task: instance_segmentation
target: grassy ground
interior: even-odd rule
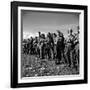
[[[79,70],[74,69],[76,68],[71,68],[67,66],[67,65],[62,63],[62,64],[57,65],[55,64],[55,60],[40,59],[34,56],[30,55],[22,55],[21,68],[22,77],[29,77],[44,76],[49,76],[62,75],[66,75],[79,74]]]

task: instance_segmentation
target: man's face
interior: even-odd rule
[[[58,33],[58,36],[60,36],[60,33]]]
[[[61,35],[59,38],[59,41],[63,40],[62,39]]]

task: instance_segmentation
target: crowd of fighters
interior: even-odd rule
[[[48,32],[46,36],[44,36],[46,35],[40,32],[38,32],[38,36],[34,37],[31,37],[27,39],[24,39],[22,45],[23,49],[22,50],[23,54],[30,55],[34,55],[39,58],[42,59],[46,59],[50,60],[51,59],[55,60],[56,64],[60,64],[61,60],[62,61],[68,65],[70,67],[76,67],[76,69],[79,64],[79,28],[78,28],[76,33],[74,33],[72,29],[68,30],[67,34],[68,36],[66,39],[63,34],[60,30],[57,30],[57,33],[52,33]]]

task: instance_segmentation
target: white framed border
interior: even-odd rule
[[[59,81],[74,80],[83,80],[84,78],[84,10],[69,9],[59,9],[49,8],[45,8],[31,7],[20,7],[19,5],[18,10],[18,83],[29,83],[40,82],[55,81]],[[60,12],[75,13],[79,13],[79,19],[80,33],[79,37],[80,39],[80,74],[78,75],[67,75],[53,76],[49,76],[35,77],[26,77],[21,79],[21,10],[26,10],[41,11],[49,11]]]

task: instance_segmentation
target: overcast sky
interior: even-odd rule
[[[25,38],[31,35],[32,36],[36,35],[38,31],[40,31],[44,33],[51,32],[56,32],[56,30],[60,30],[64,33],[65,37],[67,35],[67,31],[70,27],[71,28],[75,31],[76,30],[76,26],[80,25],[79,24],[79,15],[74,13],[61,13],[63,12],[56,13],[52,12],[54,13],[48,12],[41,12],[33,11],[35,12],[31,11],[28,11],[24,10],[21,15],[22,17],[22,24],[23,30],[24,36],[23,34],[24,38]]]

